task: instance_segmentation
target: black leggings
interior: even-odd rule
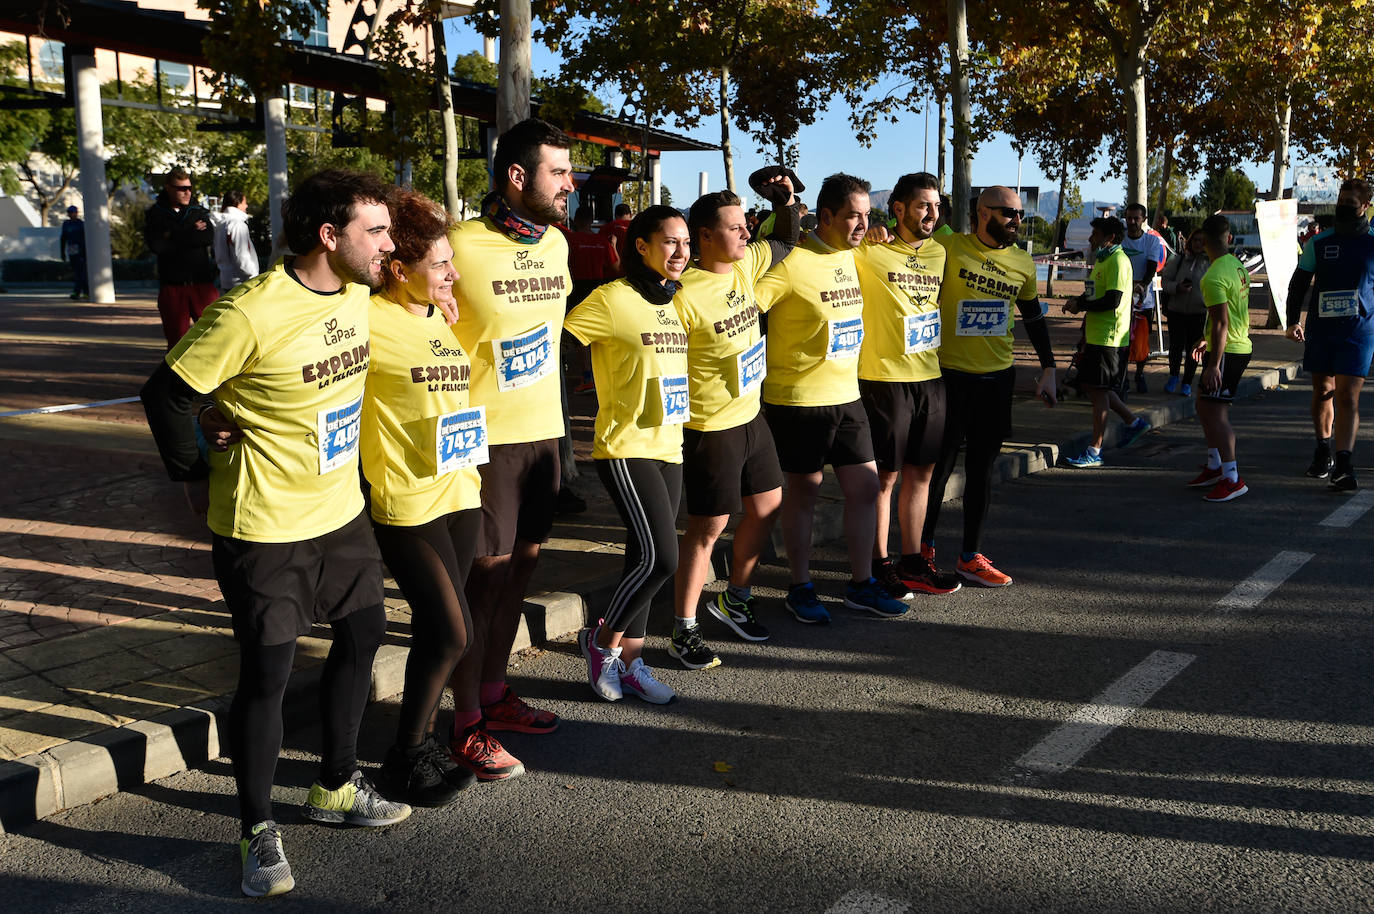
[[[1192,385],[1198,364],[1192,357],[1192,346],[1203,337],[1206,314],[1180,314],[1171,310],[1166,312],[1169,341],[1169,375],[1179,375],[1181,364],[1184,368],[1182,383]]]
[[[418,526],[373,525],[382,557],[411,609],[411,638],[396,744],[403,748],[417,747],[431,728],[446,682],[467,650],[473,625],[464,587],[473,560],[481,519],[479,508],[450,513]]]
[[[682,466],[656,459],[596,459],[597,471],[618,511],[627,533],[624,568],[605,615],[604,624],[611,632],[622,632],[628,638],[644,638],[651,602],[660,588],[676,571],[678,556],[676,521],[682,480]]]
[[[265,646],[240,641],[240,676],[228,719],[232,758],[239,799],[244,838],[254,824],[272,818],[271,787],[283,738],[282,701],[292,668],[296,644],[294,640],[282,644]],[[333,639],[320,680],[318,695],[323,744],[319,780],[326,788],[335,789],[347,781],[357,767],[356,746],[361,720],[369,694],[373,659],[386,629],[385,609],[381,604],[353,612],[332,623]]]
[[[946,485],[957,463],[960,446],[964,445],[965,457],[963,553],[977,553],[990,504],[993,472],[1004,440],[1010,432],[1011,403],[1014,386],[1014,369],[1009,368],[993,373],[979,375],[945,369],[944,374],[946,389],[946,424],[928,495],[926,515],[922,531],[922,541],[933,543]]]

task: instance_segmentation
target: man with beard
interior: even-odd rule
[[[997,569],[978,549],[990,502],[993,471],[1002,443],[1011,432],[1011,410],[1014,386],[1012,305],[1014,301],[1043,369],[1035,390],[1049,407],[1057,403],[1055,361],[1038,294],[1036,270],[1030,255],[1014,244],[1023,215],[1019,195],[1003,185],[985,189],[977,199],[975,232],[934,237],[946,248],[947,258],[940,294],[942,334],[939,359],[946,390],[946,424],[939,457],[931,483],[921,545],[922,554],[933,564],[935,531],[946,485],[956,463],[961,445],[965,446],[964,523],[962,550],[955,570],[966,581],[986,587],[1009,586],[1013,579]]]
[[[272,810],[270,793],[283,733],[281,702],[292,668],[296,640],[317,623],[328,623],[334,631],[319,690],[323,748],[320,770],[302,812],[314,821],[374,826],[396,823],[410,814],[410,807],[383,799],[357,767],[355,741],[370,689],[372,660],[385,632],[381,562],[358,484],[358,429],[369,357],[368,309],[370,291],[381,286],[381,257],[392,249],[386,185],[369,175],[330,169],[305,179],[283,206],[284,238],[294,254],[215,302],[162,361],[141,392],[152,433],[171,478],[184,483],[191,508],[209,517],[214,568],[240,649],[239,679],[229,717],[229,739],[241,813],[242,891],[249,896],[276,895],[295,887]],[[201,458],[190,413],[197,399],[209,394],[216,409],[238,427],[228,448]]]
[[[956,575],[939,572],[921,553],[919,536],[925,517],[928,492],[945,425],[945,393],[938,356],[942,335],[938,294],[947,256],[944,247],[930,240],[938,224],[940,201],[938,178],[925,172],[901,176],[889,199],[896,234],[884,243],[863,244],[854,251],[863,298],[864,339],[858,364],[859,386],[871,430],[880,484],[876,506],[875,575],[897,600],[911,593],[947,594],[961,587]],[[901,483],[898,510],[902,555],[895,563],[887,555],[892,497],[900,475]]]
[[[800,623],[827,624],[831,617],[817,596],[809,569],[814,513],[826,463],[832,466],[844,498],[844,529],[852,578],[845,590],[845,606],[883,617],[901,616],[908,606],[891,597],[871,573],[878,477],[868,422],[859,394],[858,364],[863,335],[863,303],[853,252],[865,236],[870,205],[869,182],[840,173],[826,178],[817,196],[818,226],[816,232],[768,271],[755,288],[758,307],[768,312],[767,371],[761,388],[765,414],[787,482],[781,506],[781,525],[792,581],[784,604]]]
[[[488,731],[550,733],[559,725],[556,714],[530,707],[507,686],[505,676],[527,586],[551,529],[560,483],[559,439],[565,434],[560,393],[560,333],[571,288],[568,245],[562,232],[549,228],[567,218],[567,197],[574,189],[569,136],[541,120],[528,118],[499,137],[493,164],[496,189],[480,218],[461,223],[450,232],[458,279],[453,288],[459,314],[452,330],[471,360],[470,404],[485,407],[490,460],[478,469],[482,478],[482,533],[465,589],[474,621],[468,651],[451,678],[456,708],[450,751],[481,780],[501,780],[523,772],[523,767]]]
[[[1149,332],[1155,311],[1154,279],[1164,264],[1167,256],[1162,238],[1155,232],[1146,228],[1147,210],[1143,204],[1133,203],[1126,207],[1125,216],[1126,233],[1122,241],[1122,249],[1130,261],[1133,273],[1132,300],[1134,304],[1133,325],[1137,332]],[[1146,359],[1136,362],[1135,382],[1138,393],[1147,392],[1144,370]],[[1146,319],[1144,326],[1137,323],[1141,315]]]
[[[1367,214],[1374,191],[1366,180],[1346,179],[1338,193],[1334,228],[1319,232],[1304,249],[1289,287],[1287,308],[1288,338],[1305,344],[1303,369],[1312,375],[1313,394],[1311,412],[1318,444],[1306,475],[1316,478],[1329,478],[1330,489],[1355,492],[1357,484],[1353,468],[1353,449],[1357,434],[1359,397],[1374,354],[1374,239]],[[1302,304],[1314,275],[1317,282],[1316,296],[1308,312],[1306,324],[1300,322]],[[1332,458],[1333,431],[1335,452]]]

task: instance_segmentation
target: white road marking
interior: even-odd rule
[[[0,413],[0,418],[9,418],[30,415],[55,413],[59,412],[124,404],[138,402],[141,397],[129,397],[79,404],[69,404],[13,411]]]
[[[1248,578],[1235,586],[1232,591],[1218,601],[1217,605],[1223,610],[1255,608],[1288,578],[1315,556],[1310,552],[1282,551]]]
[[[848,893],[835,902],[826,912],[826,914],[908,914],[911,910],[910,905],[899,900],[876,894],[859,890],[855,890]]]
[[[1320,526],[1340,528],[1348,528],[1374,506],[1374,492],[1365,489],[1352,497],[1330,515],[1319,523]]]
[[[1013,763],[1014,768],[1042,774],[1055,774],[1070,768],[1112,731],[1126,722],[1160,689],[1196,659],[1195,655],[1164,651],[1155,651],[1139,664],[1091,700],[1045,738]]]

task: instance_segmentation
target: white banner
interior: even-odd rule
[[[1286,304],[1288,285],[1297,266],[1298,253],[1297,240],[1297,201],[1291,198],[1274,201],[1259,201],[1256,205],[1256,218],[1271,297],[1281,326],[1286,329]]]

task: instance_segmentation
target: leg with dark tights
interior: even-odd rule
[[[272,818],[271,788],[283,738],[282,701],[291,670],[296,644],[291,641],[283,644],[267,646],[241,643],[239,680],[230,709],[229,722],[230,747],[242,821],[242,835],[249,838],[252,825]]]
[[[990,507],[993,471],[1001,448],[1001,440],[970,440],[966,449],[965,466],[963,553],[967,554],[980,552],[981,533]]]
[[[325,789],[334,790],[346,783],[357,768],[356,747],[362,716],[369,696],[373,659],[385,633],[386,619],[384,606],[379,604],[352,613],[332,623],[333,641],[325,662],[320,683],[319,702],[323,746],[319,781]]]

